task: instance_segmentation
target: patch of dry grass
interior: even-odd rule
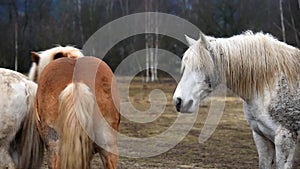
[[[158,156],[148,158],[132,159],[120,157],[119,168],[131,168],[135,169],[150,168],[207,168],[258,168],[258,159],[256,149],[252,137],[251,131],[245,120],[242,108],[242,101],[235,97],[228,97],[226,100],[226,105],[224,114],[216,130],[210,138],[203,144],[198,143],[198,139],[200,131],[204,124],[210,105],[209,99],[201,105],[197,120],[192,129],[189,133],[180,143],[170,150]],[[130,84],[130,97],[129,99],[136,108],[143,111],[149,109],[150,105],[148,98],[149,93],[154,89],[160,89],[164,91],[168,100],[165,111],[160,117],[151,123],[139,124],[132,122],[126,118],[122,118],[120,129],[121,133],[131,136],[140,137],[147,137],[156,135],[166,130],[176,120],[177,114],[172,102],[172,95],[176,87],[176,83],[169,80],[166,82],[162,81],[158,83],[148,83],[150,84],[141,83],[141,79],[137,79]],[[214,99],[223,99],[221,98],[211,98]]]

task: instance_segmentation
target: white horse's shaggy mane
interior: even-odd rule
[[[228,38],[211,38],[207,39],[203,34],[194,46],[194,52],[190,52],[191,54],[183,58],[183,64],[192,68],[197,68],[211,76],[213,71],[213,77],[222,78],[227,78],[218,80],[226,80],[227,86],[242,97],[245,98],[250,98],[255,94],[263,94],[263,91],[267,88],[272,89],[275,85],[275,80],[279,80],[283,75],[285,77],[290,87],[294,87],[300,74],[300,50],[285,43],[279,41],[270,34],[258,33],[253,34],[250,30],[245,33]]]

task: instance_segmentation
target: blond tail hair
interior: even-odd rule
[[[90,90],[88,86],[83,83],[71,83],[62,91],[59,97],[59,119],[58,123],[59,129],[58,129],[60,140],[60,148],[59,152],[60,156],[60,163],[61,169],[86,169],[90,168],[90,161],[92,157],[93,149],[93,141],[89,138],[92,137],[93,139],[93,120],[92,116],[94,111],[95,99],[93,94]],[[88,132],[89,136],[85,133]]]

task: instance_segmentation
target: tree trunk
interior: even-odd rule
[[[19,70],[18,69],[18,42],[19,44],[18,35],[18,11],[17,4],[13,0],[10,4],[14,14],[13,13],[14,29],[14,56],[15,54],[14,67],[15,71]]]
[[[147,15],[145,15],[145,33],[146,31],[145,38],[145,42],[146,58],[146,65],[145,76],[145,80],[143,80],[147,83],[149,82],[150,76],[150,72],[149,74],[150,68],[150,63],[149,65],[150,60],[149,57],[150,59],[149,39],[150,39],[149,37],[150,35],[146,32],[149,32],[149,16]],[[147,0],[145,3],[145,11],[148,12],[149,5]]]
[[[15,22],[15,71],[18,71],[18,24],[17,17],[16,15]]]
[[[157,60],[158,54],[158,19],[158,15],[155,16],[157,17],[151,18],[150,15],[146,15],[145,21],[145,32],[152,32],[155,34],[146,34],[145,38],[146,54],[146,80],[144,81],[149,82],[149,81],[153,82],[158,80],[157,75],[157,66],[158,58]],[[154,1],[150,0],[145,2],[145,11],[148,12],[153,12],[153,5]],[[157,6],[155,6],[156,12],[157,10]]]
[[[146,40],[146,44],[145,49],[146,47],[145,51],[146,49],[146,72],[145,77],[146,75],[145,80],[146,83],[149,82],[149,75],[150,77],[149,71],[149,67],[150,69],[149,64],[149,59],[150,51],[148,45],[147,38],[148,40],[148,34],[145,35],[146,37],[145,36]]]
[[[293,13],[292,13],[290,1],[288,2],[289,8],[289,12],[291,20],[292,28],[294,30],[294,34],[297,46],[299,46],[299,42],[298,33],[295,23]]]
[[[122,15],[128,15],[129,11],[128,6],[128,0],[119,0],[120,5],[122,13]],[[125,4],[122,3],[125,1]]]
[[[120,6],[122,13],[123,16],[124,14],[124,9],[123,0],[119,0]]]
[[[150,46],[151,44],[150,49],[150,72],[151,82],[155,81],[154,80],[154,72],[153,74],[154,70],[154,53],[153,48],[154,50],[153,45],[154,47],[153,42],[154,40],[153,35],[153,34],[151,34],[150,37]]]
[[[77,8],[78,22],[79,26],[80,38],[82,45],[84,41],[84,36],[82,23],[81,10],[81,0],[77,0]]]
[[[159,44],[158,35],[158,15],[156,12],[155,25],[155,45],[154,60],[154,66],[153,64],[154,68],[153,75],[154,81],[157,81],[158,79],[157,72],[158,58],[157,60],[158,56],[158,42]],[[157,8],[156,11],[157,13]]]
[[[282,0],[279,0],[280,12],[281,23],[282,37],[284,42],[286,42],[285,30],[284,19],[283,13]]]

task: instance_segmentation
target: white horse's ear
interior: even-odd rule
[[[199,38],[201,45],[202,45],[207,49],[208,49],[209,43],[205,35],[205,34],[200,31],[200,35],[198,36],[201,38]]]
[[[184,35],[187,42],[189,46],[191,46],[196,43],[196,40],[195,40],[191,38],[186,35]]]
[[[36,63],[37,65],[39,63],[40,57],[38,53],[33,51],[31,53],[32,58],[32,62]]]

